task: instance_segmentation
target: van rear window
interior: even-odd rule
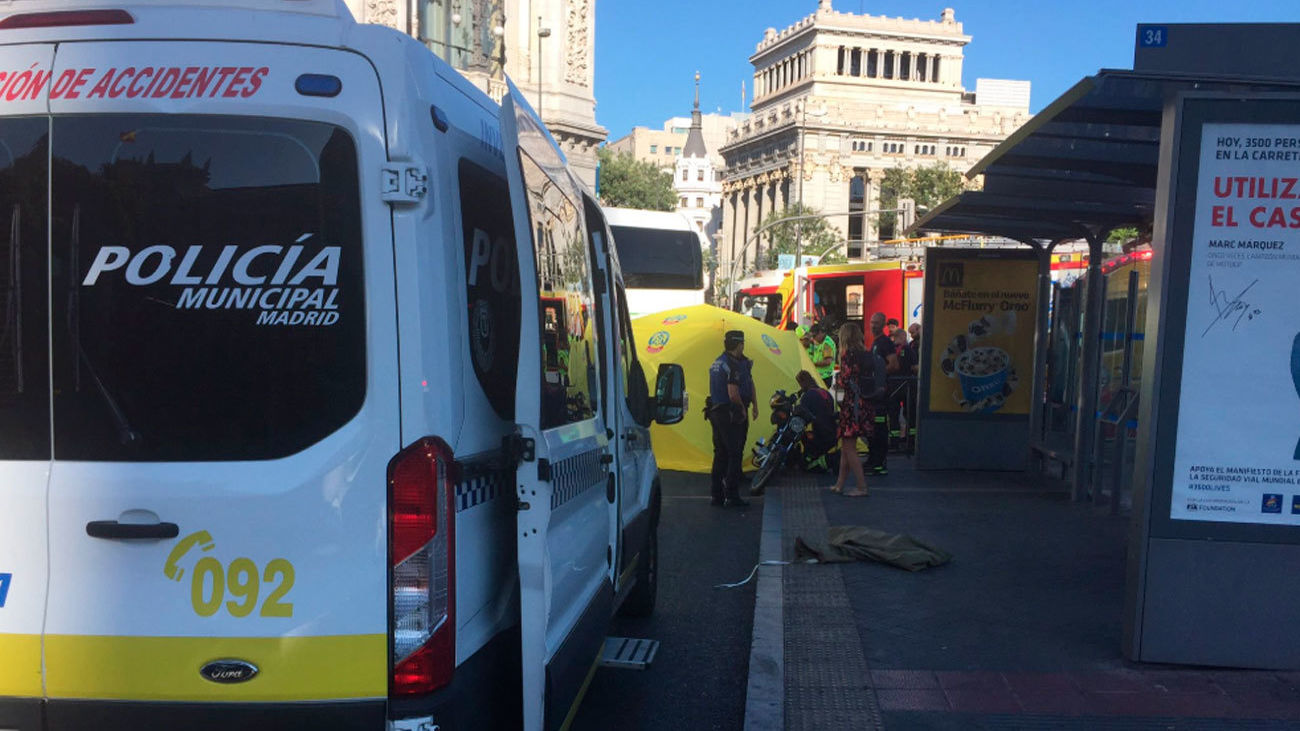
[[[50,436],[48,350],[48,241],[46,236],[48,188],[48,119],[44,117],[0,119],[0,460],[42,460],[50,458]]]
[[[356,148],[349,134],[336,126],[314,122],[226,117],[124,116],[55,117],[51,126],[51,249],[54,454],[56,459],[142,461],[269,459],[294,453],[332,433],[356,414],[365,396],[365,343],[361,229]]]
[[[703,257],[699,237],[689,231],[610,225],[611,232],[618,255],[621,269],[627,288],[676,289],[698,290],[703,288]]]

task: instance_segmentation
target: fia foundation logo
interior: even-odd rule
[[[1282,511],[1282,504],[1283,496],[1280,494],[1264,494],[1262,500],[1262,505],[1261,509],[1262,513],[1271,514],[1280,514]]]

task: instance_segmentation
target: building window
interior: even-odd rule
[[[704,199],[701,197],[697,197],[696,200],[696,207],[699,208],[703,208],[704,206]]]
[[[651,154],[657,154],[658,152],[658,145],[654,144],[651,144],[649,150]]]
[[[678,207],[685,208],[688,206],[688,199],[685,197],[681,197],[680,200],[680,206]]]
[[[714,174],[714,180],[717,181],[721,181],[722,179],[721,171],[716,171]]]
[[[697,181],[705,181],[705,170],[701,169],[697,171]]]
[[[875,49],[870,49],[867,53],[867,76],[871,78],[877,78],[879,75],[879,65],[878,56],[879,52]]]
[[[853,177],[849,180],[849,206],[850,214],[848,224],[848,240],[852,242],[861,241],[864,237],[864,230],[865,216],[861,214],[865,209],[866,199],[865,168],[855,168]]]
[[[886,51],[885,56],[885,66],[883,76],[886,79],[893,79],[895,75],[894,70],[896,55],[894,51]]]
[[[856,48],[851,51],[850,55],[849,74],[852,76],[856,77],[861,75],[861,50]]]
[[[684,169],[682,171],[682,181],[684,182],[688,181],[689,177],[689,171]]]

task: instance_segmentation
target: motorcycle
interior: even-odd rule
[[[762,494],[768,481],[785,465],[792,451],[798,454],[802,462],[802,440],[805,430],[812,420],[812,414],[805,408],[795,404],[794,397],[781,390],[777,390],[768,402],[771,413],[770,422],[776,427],[770,439],[758,438],[750,461],[757,469],[751,488],[751,494],[757,495]]]

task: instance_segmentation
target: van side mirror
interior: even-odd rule
[[[654,421],[662,425],[676,424],[684,419],[688,406],[688,399],[685,388],[684,372],[682,366],[675,364],[660,364],[657,373],[655,395],[653,407]]]

